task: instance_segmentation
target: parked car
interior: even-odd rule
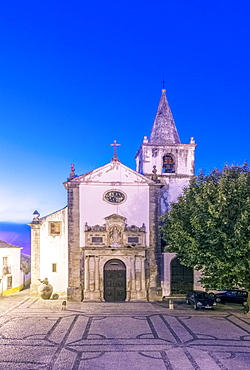
[[[212,297],[207,293],[203,291],[195,290],[193,290],[189,292],[186,297],[186,302],[189,306],[189,304],[193,305],[194,309],[196,310],[200,308],[208,308],[215,309],[216,307],[216,303]]]
[[[209,293],[209,294],[215,301],[219,303],[220,301],[221,303],[228,302],[240,303],[242,304],[247,301],[248,296],[248,292],[244,290],[236,289],[229,289],[227,290],[222,290],[217,292]]]

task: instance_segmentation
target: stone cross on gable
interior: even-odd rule
[[[118,159],[117,152],[116,148],[122,145],[118,144],[117,143],[115,139],[113,144],[111,144],[109,145],[114,147],[114,154],[112,160],[113,161],[119,161]]]

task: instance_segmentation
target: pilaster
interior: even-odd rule
[[[80,261],[81,257],[80,248],[80,228],[79,221],[80,217],[79,212],[79,183],[69,182],[67,187],[68,191],[68,283],[67,296],[68,300],[75,301],[81,301],[82,294],[81,290],[80,279]]]
[[[37,220],[39,221],[34,221],[28,225],[31,227],[31,278],[30,295],[34,297],[39,295],[38,294],[38,287],[40,284],[38,279],[40,279],[41,278],[40,273],[40,231],[41,221]]]
[[[101,301],[100,280],[100,256],[98,255],[86,255],[85,258],[85,265],[84,269],[85,273],[84,278],[84,301]]]
[[[161,261],[161,247],[159,226],[160,208],[159,202],[160,198],[160,190],[162,185],[157,183],[153,185],[150,185],[149,192],[149,223],[150,227],[149,234],[149,243],[150,243],[147,257],[148,261],[148,269],[147,273],[148,283],[148,300],[158,300],[161,296],[161,281],[160,277]]]

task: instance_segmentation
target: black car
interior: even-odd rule
[[[229,290],[224,290],[212,293],[209,293],[212,298],[214,298],[215,301],[219,303],[220,301],[221,303],[228,302],[240,303],[242,304],[247,301],[248,296],[248,292],[243,290],[235,289],[227,289]]]
[[[214,309],[216,306],[216,304],[213,298],[207,293],[203,291],[195,290],[193,290],[189,292],[186,297],[186,302],[189,306],[189,304],[193,305],[194,309],[196,310],[200,308],[209,308]]]

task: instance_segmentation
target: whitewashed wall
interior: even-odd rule
[[[156,146],[149,144],[142,144],[137,157],[136,160],[137,171],[146,174],[151,174],[155,164],[158,174],[162,174],[163,156],[169,154],[173,157],[175,164],[175,173],[183,175],[192,176],[194,169],[194,156],[195,144],[179,144],[160,146]],[[168,176],[168,174],[164,174],[164,175]],[[169,174],[171,176],[173,174]]]
[[[60,295],[65,295],[67,290],[68,282],[68,225],[67,218],[68,216],[67,207],[41,219],[42,222],[40,230],[40,277],[42,280],[47,277],[50,283],[53,287],[53,293],[57,293]],[[49,235],[49,221],[62,221],[62,230],[61,235],[53,236]],[[52,263],[57,263],[57,272],[52,272]]]
[[[177,175],[176,177],[165,177],[161,179],[163,180],[166,185],[162,188],[161,193],[160,205],[161,207],[161,214],[163,215],[167,213],[170,209],[171,207],[171,203],[175,203],[176,202],[178,197],[183,194],[184,187],[185,188],[189,186],[190,179],[185,177],[181,177]]]
[[[92,173],[81,182],[80,189],[80,224],[81,232],[80,243],[83,247],[85,241],[84,234],[84,227],[86,222],[91,226],[98,224],[103,226],[106,217],[112,214],[117,214],[127,218],[126,223],[129,225],[133,225],[140,226],[144,223],[146,227],[146,242],[149,246],[149,185],[140,175],[120,164],[116,167],[112,167],[112,162],[110,165],[106,165],[97,172]],[[107,203],[103,198],[104,193],[108,190],[120,190],[126,194],[126,200],[121,204],[115,205]]]
[[[0,248],[0,273],[2,277],[2,279],[0,291],[5,294],[7,289],[7,277],[11,275],[12,277],[12,291],[16,288],[20,288],[21,290],[21,286],[23,282],[23,275],[20,269],[20,261],[21,249],[23,248]],[[11,274],[7,275],[2,275],[3,261],[3,257],[8,257],[8,264],[11,268]]]

